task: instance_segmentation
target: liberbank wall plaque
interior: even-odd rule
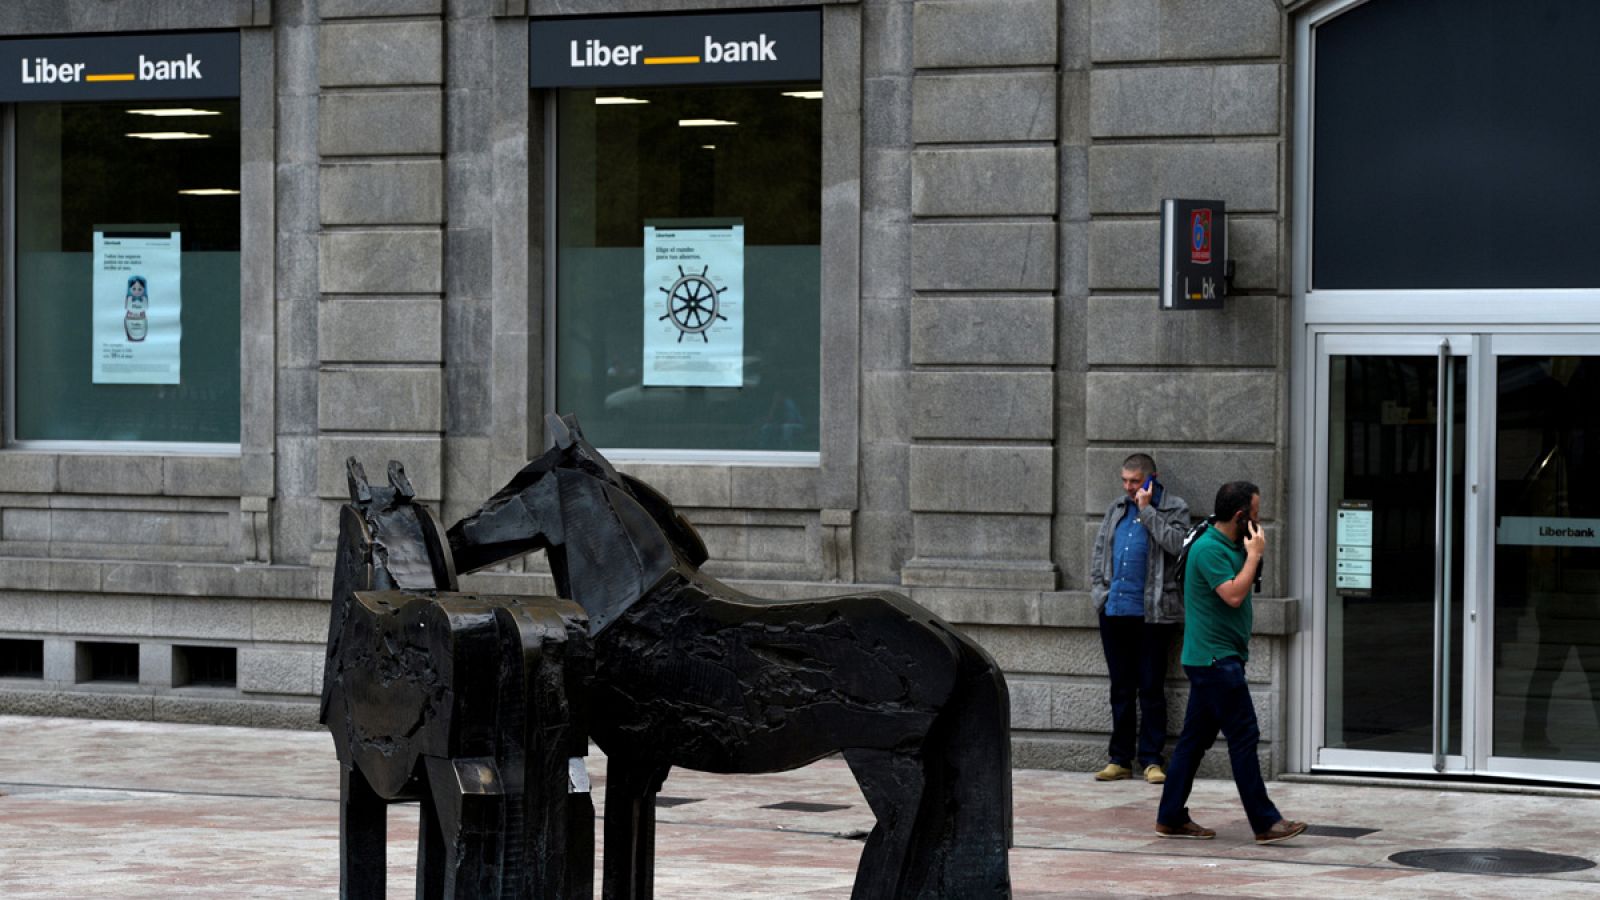
[[[1167,199],[1162,201],[1161,250],[1161,308],[1169,310],[1221,309],[1225,295],[1227,267],[1227,222],[1223,201]]]
[[[758,13],[538,19],[530,21],[530,85],[535,88],[821,81],[821,13],[815,10]]]
[[[230,98],[239,96],[239,36],[237,32],[190,32],[161,34],[0,40],[0,102],[44,102],[109,100]]]

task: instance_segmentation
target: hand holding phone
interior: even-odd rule
[[[1148,506],[1152,499],[1155,476],[1152,474],[1147,477],[1135,495],[1134,499],[1138,507],[1142,509]]]
[[[1259,557],[1263,554],[1266,546],[1266,540],[1264,531],[1258,524],[1246,518],[1244,522],[1245,530],[1245,538],[1244,543],[1247,554]]]

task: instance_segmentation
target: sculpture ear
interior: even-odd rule
[[[347,470],[347,480],[351,501],[355,503],[370,503],[372,499],[371,490],[362,466],[355,457],[351,456],[347,458],[346,466]]]
[[[389,483],[395,490],[398,496],[409,501],[415,497],[415,492],[406,474],[402,464],[398,461],[392,459],[388,464],[387,472]]]
[[[552,437],[554,447],[565,450],[573,445],[574,441],[573,434],[561,417],[551,414],[546,416],[546,426]]]
[[[569,413],[561,418],[573,436],[577,439],[582,440],[583,436],[575,413]]]

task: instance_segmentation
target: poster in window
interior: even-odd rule
[[[643,385],[650,386],[742,387],[744,372],[744,227],[741,223],[714,227],[647,225],[644,230],[644,295]]]
[[[96,384],[178,384],[180,380],[181,310],[181,237],[178,231],[154,233],[108,229],[93,232],[93,266],[92,382]]]

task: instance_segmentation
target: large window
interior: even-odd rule
[[[184,102],[146,101],[17,104],[14,108],[14,299],[11,341],[11,441],[18,442],[155,442],[179,444],[238,444],[240,432],[240,135],[237,99]]]
[[[555,389],[557,411],[578,413],[589,438],[604,447],[660,450],[817,452],[819,446],[821,119],[820,84],[564,90],[557,92],[556,276],[557,286]]]

